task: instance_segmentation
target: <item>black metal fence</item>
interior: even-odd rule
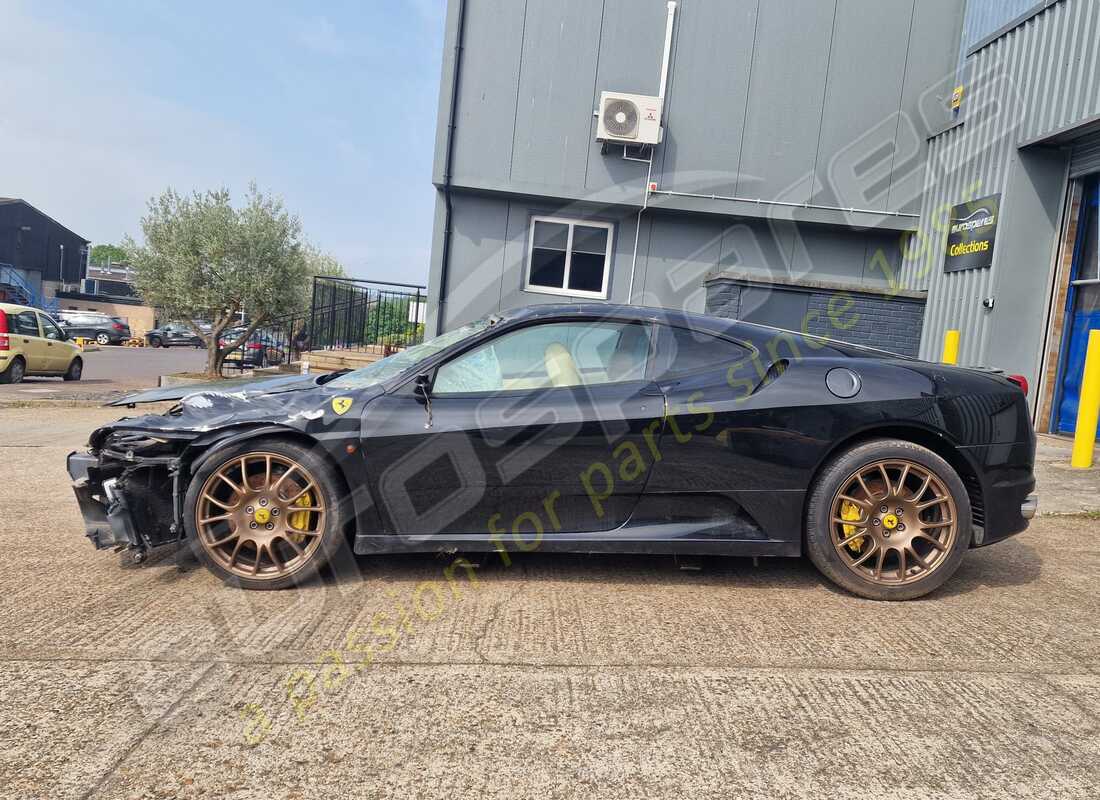
[[[349,350],[387,355],[423,341],[426,310],[426,294],[424,286],[372,281],[360,279],[314,276],[311,307],[306,313],[270,320],[260,327],[225,359],[225,367],[229,370],[277,366],[302,359],[307,352],[318,350]],[[227,330],[222,337],[222,344],[235,340],[241,330]]]
[[[375,352],[385,355],[423,341],[426,310],[426,291],[424,286],[357,279],[315,276],[313,282],[313,292],[305,350],[349,350]]]

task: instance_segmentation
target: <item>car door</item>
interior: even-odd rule
[[[658,388],[645,376],[650,356],[651,325],[614,321],[544,322],[508,330],[440,365],[431,377],[430,405],[418,394],[414,381],[371,404],[363,419],[364,453],[372,489],[389,532],[406,535],[477,533],[505,534],[528,538],[558,533],[608,531],[625,523],[644,488],[663,423],[663,399]]]
[[[50,372],[64,372],[68,367],[72,354],[72,348],[66,343],[67,335],[46,315],[39,313],[38,317],[46,348],[47,368]]]
[[[81,337],[89,339],[94,339],[96,332],[95,319],[86,315],[81,315],[73,318],[71,335],[75,337]]]
[[[42,337],[36,313],[31,310],[25,310],[9,315],[9,324],[12,332],[11,337],[18,337],[12,344],[17,346],[23,353],[26,360],[26,372],[49,372],[49,361],[46,340]]]

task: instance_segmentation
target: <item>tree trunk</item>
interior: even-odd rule
[[[221,368],[224,357],[218,344],[218,337],[211,335],[211,341],[207,343],[207,357],[205,375],[210,378],[216,379],[221,377]]]

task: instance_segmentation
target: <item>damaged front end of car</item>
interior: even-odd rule
[[[149,390],[111,403],[131,407],[145,403],[177,401],[166,413],[121,419],[92,432],[87,450],[70,453],[66,464],[85,525],[85,533],[97,549],[129,550],[138,562],[153,548],[178,542],[186,536],[183,505],[195,469],[206,457],[231,441],[260,434],[287,435],[302,434],[323,415],[319,407],[326,401],[319,387],[328,378],[288,377],[234,386],[235,391],[208,388]]]
[[[150,549],[179,541],[183,538],[182,505],[188,482],[184,454],[197,433],[165,434],[152,435],[139,431],[107,427],[94,432],[88,452],[73,452],[68,456],[67,467],[85,526],[85,533],[97,549],[132,550],[139,562]]]

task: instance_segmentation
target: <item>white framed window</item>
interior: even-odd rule
[[[525,291],[567,296],[606,299],[609,280],[613,231],[612,223],[543,216],[533,216],[530,225],[528,253],[524,287]]]

